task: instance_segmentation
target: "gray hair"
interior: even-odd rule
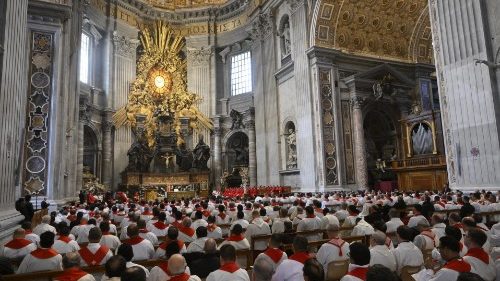
[[[386,238],[386,234],[380,231],[375,231],[375,233],[371,235],[373,240],[377,245],[385,245]]]
[[[271,280],[272,276],[274,273],[273,266],[264,259],[260,258],[255,260],[254,265],[253,271],[254,275],[254,280],[257,281],[266,281]]]
[[[78,253],[76,252],[69,252],[65,254],[62,260],[62,264],[64,269],[66,269],[74,267],[78,267],[80,264],[80,257]]]
[[[51,217],[48,215],[44,215],[42,218],[42,223],[49,224],[51,220]]]

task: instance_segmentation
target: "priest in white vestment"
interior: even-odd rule
[[[62,256],[53,249],[51,248],[54,242],[55,235],[52,231],[48,231],[41,234],[40,237],[40,247],[24,257],[17,271],[17,274],[33,272],[51,270],[62,270]]]
[[[466,262],[470,264],[472,268],[471,272],[475,273],[479,275],[486,281],[491,281],[496,279],[496,273],[495,262],[490,256],[483,248],[483,246],[487,239],[487,235],[483,231],[476,229],[472,229],[467,232],[465,239],[465,244],[469,250],[463,258]]]
[[[318,251],[316,257],[323,267],[326,276],[328,270],[328,266],[330,262],[345,260],[349,259],[349,243],[346,242],[339,237],[339,226],[336,224],[331,224],[327,226],[327,234],[330,240],[329,242],[323,244]]]
[[[404,266],[423,266],[424,263],[422,251],[417,247],[410,241],[412,237],[412,230],[407,226],[400,226],[397,230],[397,236],[399,242],[397,248],[391,251],[394,255],[396,262],[396,271],[400,276],[401,270]]]
[[[250,281],[250,279],[246,269],[240,268],[236,262],[236,249],[231,245],[223,245],[220,249],[220,263],[221,265],[219,269],[209,274],[205,281]]]
[[[370,243],[370,257],[371,255],[370,262],[370,266],[377,264],[383,265],[388,268],[393,272],[397,271],[396,270],[396,261],[393,253],[389,249],[386,244],[386,236],[382,231],[377,231],[371,236]]]
[[[37,246],[31,241],[25,238],[25,231],[23,228],[19,228],[14,231],[13,239],[8,242],[2,247],[0,249],[0,256],[3,256],[13,260],[17,260],[22,259],[33,251],[37,249]]]
[[[260,235],[271,235],[271,230],[269,226],[260,216],[260,212],[256,210],[252,212],[252,220],[246,230],[245,235],[251,246],[252,244],[252,237]],[[254,243],[254,250],[262,251],[267,248],[267,243],[265,240],[261,240]]]

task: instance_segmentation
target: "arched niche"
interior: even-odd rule
[[[367,112],[364,118],[364,132],[367,160],[368,169],[375,169],[377,160],[378,159],[389,161],[397,155],[397,151],[398,136],[396,124],[397,124],[391,116],[386,111],[375,109],[378,107],[374,107]]]
[[[224,166],[224,171],[230,172],[234,169],[232,168],[248,167],[249,153],[249,142],[248,135],[243,131],[237,131],[227,136],[226,140],[225,140],[223,153],[225,168]]]
[[[83,163],[84,169],[88,169],[91,173],[100,178],[101,170],[100,148],[99,141],[97,135],[93,129],[90,126],[86,125],[84,127],[84,132]]]

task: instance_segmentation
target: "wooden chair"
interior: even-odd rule
[[[421,270],[422,266],[404,266],[401,271],[401,276],[400,276],[402,281],[415,281],[412,275],[419,272]]]
[[[329,262],[325,281],[335,281],[340,280],[343,276],[347,274],[349,265],[349,259],[345,259],[347,260],[337,261]]]

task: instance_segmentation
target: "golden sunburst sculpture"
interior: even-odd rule
[[[150,147],[155,146],[155,133],[157,129],[156,116],[173,112],[175,117],[174,123],[179,143],[184,141],[180,133],[180,117],[190,117],[190,128],[197,130],[203,127],[212,131],[213,125],[210,119],[200,112],[196,106],[200,99],[196,94],[187,91],[187,67],[186,60],[181,55],[185,42],[184,37],[177,36],[167,23],[158,21],[150,25],[141,25],[140,41],[144,50],[137,63],[137,76],[131,87],[127,105],[116,112],[113,117],[113,122],[116,128],[129,124],[134,130],[136,126],[136,115],[146,115],[145,126],[145,136]]]

